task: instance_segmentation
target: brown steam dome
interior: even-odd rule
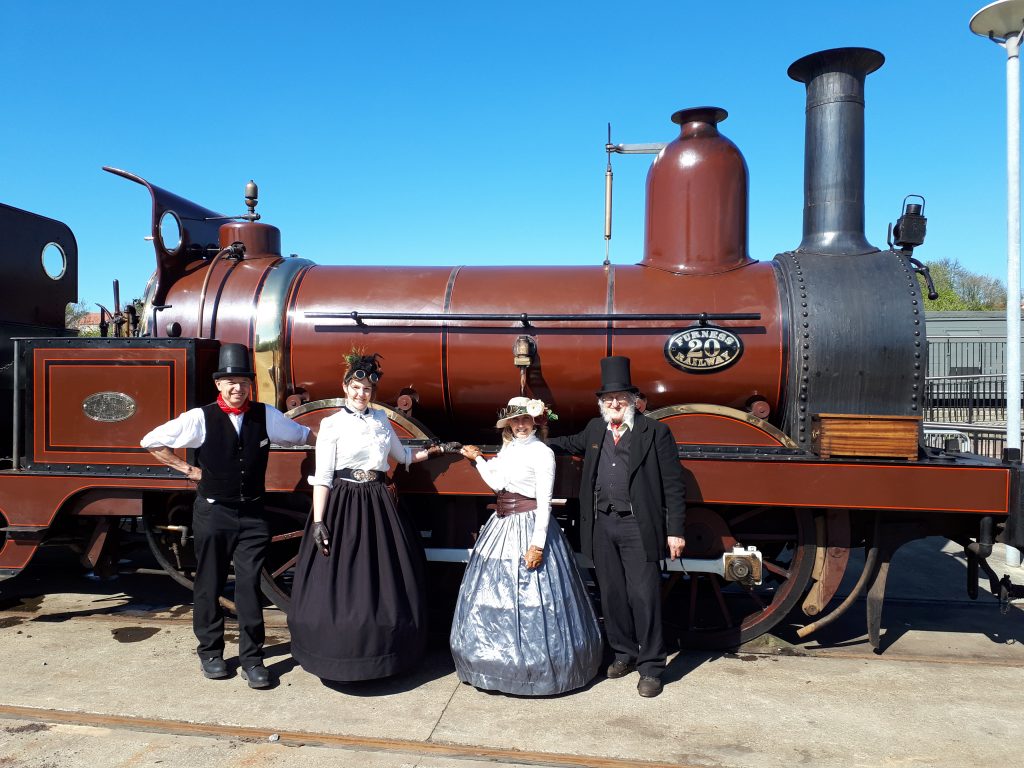
[[[716,125],[728,116],[725,110],[713,107],[700,107],[678,111],[671,117],[680,127],[680,135],[666,146],[651,165],[647,180],[647,209],[643,265],[675,273],[694,274],[713,274],[737,268],[752,261],[747,254],[748,174],[745,160],[736,145],[719,133]]]

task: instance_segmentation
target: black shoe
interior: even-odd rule
[[[635,663],[616,660],[609,665],[606,671],[607,678],[612,679],[617,679],[625,676],[631,673],[635,668]]]
[[[641,676],[637,688],[639,695],[643,697],[650,698],[658,696],[663,690],[663,685],[660,678],[647,676]]]
[[[269,672],[265,666],[260,662],[248,668],[242,667],[241,672],[241,676],[247,681],[250,688],[261,689],[270,687],[270,677]]]
[[[219,656],[212,656],[204,657],[200,656],[201,668],[204,676],[209,679],[222,679],[229,676],[228,668],[223,658]]]

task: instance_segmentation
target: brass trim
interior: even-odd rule
[[[310,260],[290,257],[280,259],[270,267],[257,301],[254,325],[253,350],[258,396],[261,402],[277,407],[283,404],[286,388],[283,341],[287,318],[287,301],[296,276],[305,268],[314,265]]]
[[[786,448],[799,448],[798,444],[786,434],[766,421],[755,416],[745,411],[724,406],[709,404],[688,404],[667,406],[644,414],[658,421],[673,415],[688,414],[710,414],[729,418],[747,423],[770,435],[781,443]]]
[[[414,435],[414,439],[434,439],[435,435],[424,425],[411,417],[407,417],[389,406],[378,403],[371,403],[370,407],[375,409],[384,411],[390,420],[401,426]],[[340,408],[346,404],[346,398],[339,397],[311,401],[285,412],[285,416],[292,419],[313,411],[334,408]]]

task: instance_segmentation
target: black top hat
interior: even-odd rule
[[[245,344],[229,343],[221,346],[219,353],[218,369],[213,375],[214,380],[231,376],[255,378],[250,359],[249,351]]]
[[[612,356],[601,359],[601,386],[596,395],[600,395],[611,392],[630,392],[635,394],[639,392],[638,388],[632,385],[630,374],[630,361],[628,357],[622,356]]]

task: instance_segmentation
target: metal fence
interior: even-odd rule
[[[1006,336],[974,336],[970,337],[941,337],[928,339],[928,371],[923,412],[924,420],[924,443],[931,447],[948,448],[1000,458],[1006,442],[1005,435],[1007,407],[1006,386]]]
[[[945,423],[986,424],[1006,422],[1006,374],[996,375],[971,375],[928,377],[926,381],[924,408],[924,420]]]
[[[973,453],[993,458],[1001,458],[1005,444],[1005,427],[986,426],[959,424],[946,424],[926,422],[924,426],[923,443],[929,447]]]
[[[940,377],[968,375],[1006,374],[1006,341],[1004,336],[979,337],[941,337],[928,340],[928,377]]]

